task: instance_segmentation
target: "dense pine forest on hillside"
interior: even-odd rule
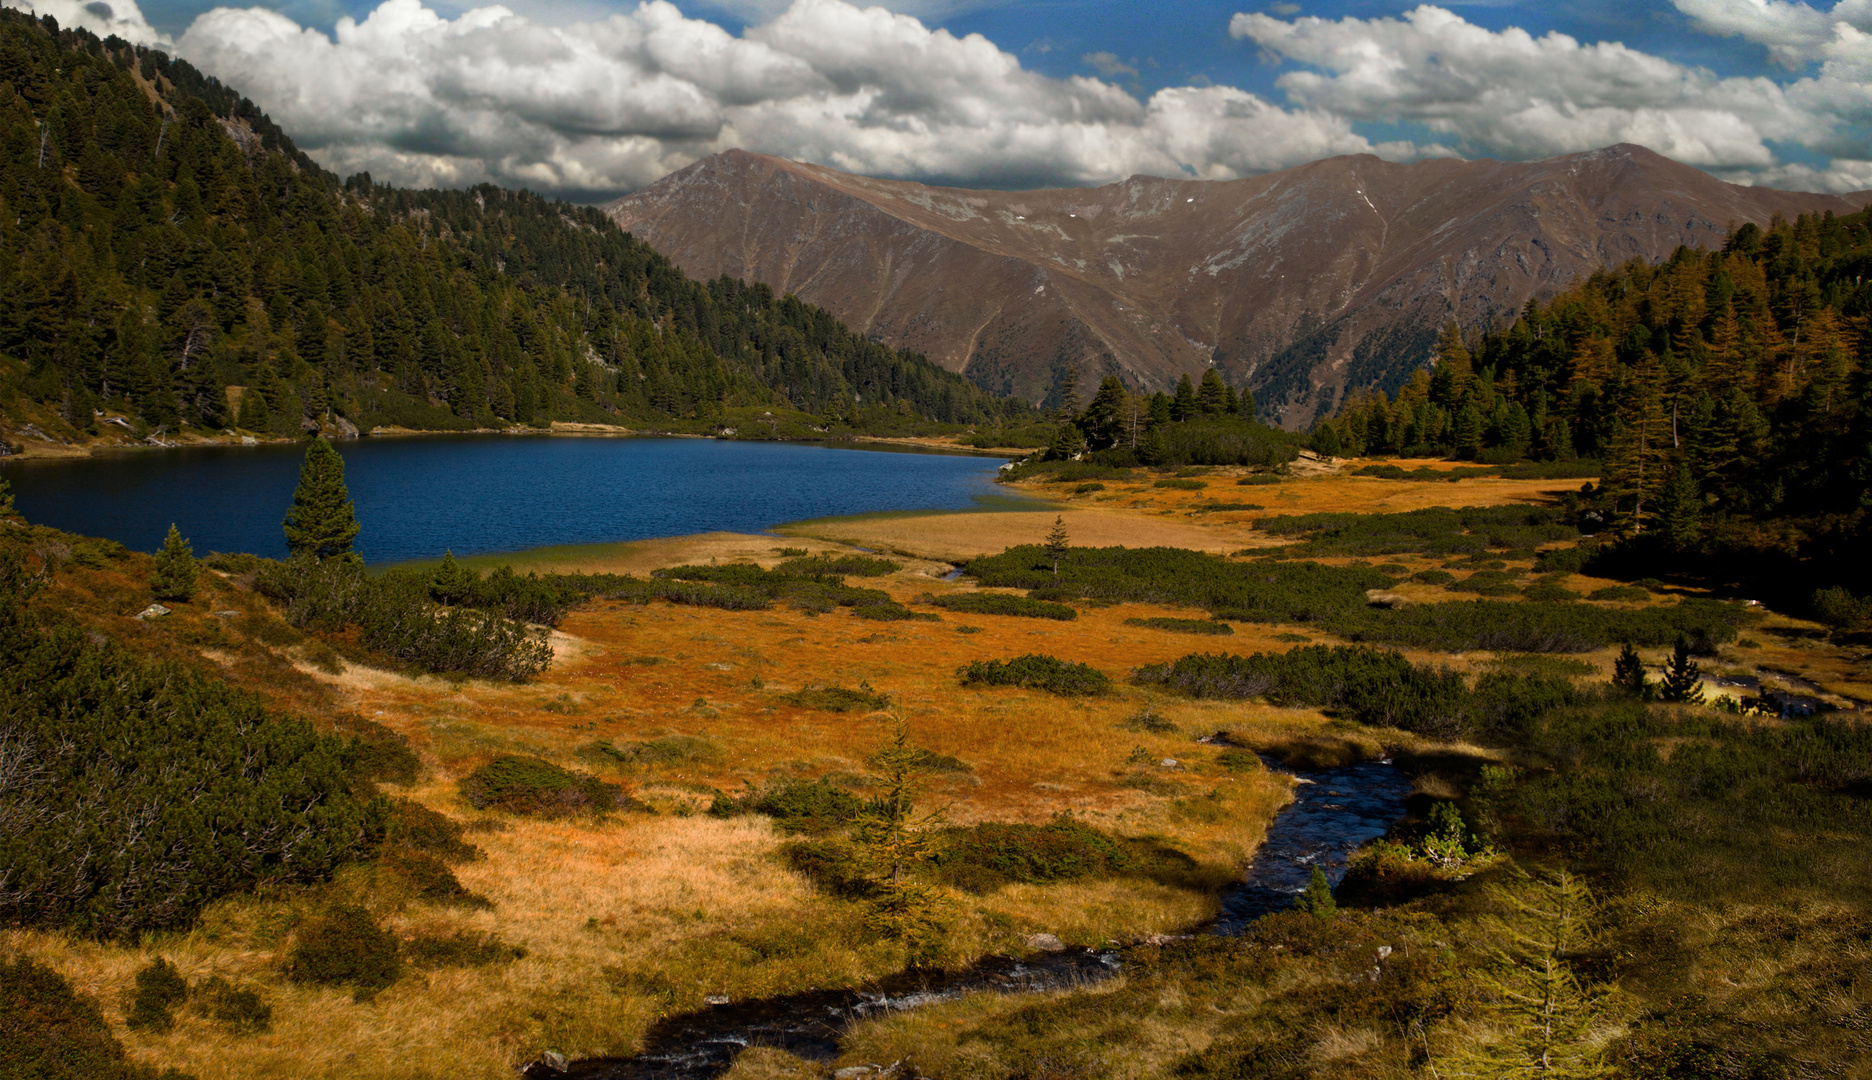
[[[1843,558],[1868,540],[1868,512],[1872,510],[1872,373],[1863,360],[1872,311],[1872,214],[1810,216],[1736,228],[1721,251],[1681,250],[1659,267],[1636,261],[1592,275],[1544,305],[1530,303],[1516,323],[1466,343],[1453,327],[1444,331],[1435,368],[1419,372],[1393,401],[1381,393],[1353,397],[1314,434],[1314,447],[1336,453],[1463,457],[1488,462],[1584,457],[1602,460],[1605,478],[1589,505],[1628,535],[1646,538],[1623,551],[1629,560],[1759,580],[1777,575],[1806,589],[1844,584],[1872,593],[1863,561]],[[1799,569],[1786,556],[1808,556]]]
[[[1026,406],[996,401],[922,358],[862,339],[822,310],[729,278],[699,284],[595,210],[486,186],[467,191],[405,191],[374,184],[366,173],[342,182],[316,165],[244,97],[167,55],[7,11],[0,13],[0,390],[8,412],[66,440],[120,417],[140,435],[235,428],[284,436],[349,423],[449,430],[561,419],[710,425],[734,407],[797,408],[819,424],[892,431],[917,422],[996,423]]]

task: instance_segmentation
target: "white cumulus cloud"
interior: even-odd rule
[[[24,11],[37,16],[51,15],[61,27],[82,27],[102,37],[114,35],[137,44],[168,47],[171,43],[147,22],[135,0],[3,0],[4,6]]]
[[[394,182],[459,184],[483,180],[592,195],[638,187],[709,153],[736,146],[859,172],[991,184],[1072,184],[1112,180],[1133,173],[1224,178],[1293,165],[1331,154],[1375,151],[1406,158],[1416,151],[1408,142],[1373,146],[1345,119],[1311,108],[1288,109],[1238,90],[1212,87],[1164,89],[1145,101],[1099,78],[1041,76],[980,35],[958,36],[882,7],[859,8],[839,0],[796,0],[775,18],[738,36],[658,0],[607,18],[557,27],[542,25],[502,7],[479,8],[449,19],[418,0],[387,0],[363,20],[341,19],[330,36],[264,8],[219,8],[199,16],[177,43],[178,53],[252,97],[323,163],[341,173],[365,169]]]

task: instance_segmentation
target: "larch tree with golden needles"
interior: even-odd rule
[[[873,758],[882,794],[857,821],[853,833],[861,867],[873,886],[866,922],[874,932],[906,942],[915,962],[932,956],[945,931],[940,893],[910,877],[911,870],[934,857],[936,840],[933,830],[945,820],[942,809],[919,816],[914,811],[926,754],[911,743],[908,723],[898,717],[889,740]]]
[[[1626,406],[1621,410],[1605,463],[1606,482],[1620,508],[1628,508],[1628,520],[1634,532],[1644,530],[1646,512],[1668,475],[1666,464],[1671,448],[1670,423],[1662,402],[1663,372],[1655,357],[1648,353],[1636,371]]]
[[[1501,912],[1483,921],[1497,941],[1488,965],[1471,974],[1488,1005],[1490,1026],[1432,1062],[1439,1076],[1501,1080],[1526,1077],[1547,1080],[1579,1080],[1611,1073],[1593,1032],[1608,1020],[1605,997],[1580,982],[1569,961],[1597,943],[1592,923],[1596,905],[1587,884],[1565,870],[1525,880],[1519,887],[1491,889],[1491,895]]]

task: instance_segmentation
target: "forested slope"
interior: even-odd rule
[[[1009,408],[918,356],[864,340],[821,310],[729,278],[699,284],[595,210],[486,186],[467,191],[404,191],[373,184],[366,173],[342,182],[316,165],[244,97],[166,54],[0,11],[0,401],[11,416],[65,440],[96,431],[100,416],[119,414],[140,433],[237,428],[283,435],[348,422],[446,429],[567,419],[706,423],[734,406],[791,406],[836,425],[997,422]]]
[[[1592,275],[1543,305],[1530,304],[1514,323],[1466,345],[1452,329],[1445,332],[1434,369],[1420,372],[1393,402],[1380,393],[1352,399],[1315,436],[1315,446],[1355,454],[1453,455],[1497,462],[1586,456],[1604,460],[1597,507],[1627,535],[1647,537],[1642,547],[1654,565],[1669,563],[1748,577],[1736,556],[1777,556],[1756,564],[1756,576],[1787,571],[1786,555],[1808,556],[1818,584],[1850,582],[1861,592],[1872,591],[1863,560],[1837,559],[1872,537],[1872,372],[1864,361],[1872,313],[1872,214],[1812,215],[1734,230],[1721,250],[1682,249],[1659,267],[1636,261]]]

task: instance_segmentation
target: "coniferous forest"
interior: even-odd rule
[[[1645,573],[1676,567],[1800,592],[1845,586],[1862,595],[1872,591],[1864,560],[1846,558],[1872,540],[1872,369],[1864,362],[1872,314],[1872,214],[1846,216],[1811,216],[1735,228],[1721,250],[1682,249],[1660,266],[1634,261],[1590,276],[1545,304],[1531,303],[1514,323],[1466,342],[1453,326],[1443,332],[1435,367],[1419,372],[1393,401],[1381,392],[1355,396],[1313,434],[1315,449],[1355,455],[1453,456],[1500,464],[1523,460],[1598,459],[1604,480],[1588,492],[1587,508],[1634,540],[1598,567]]]
[[[921,357],[861,338],[822,310],[736,279],[697,283],[593,209],[484,185],[469,191],[393,190],[361,174],[342,181],[319,167],[245,97],[168,55],[0,11],[0,392],[9,411],[66,440],[118,419],[144,437],[191,429],[286,434],[389,424],[432,431],[571,420],[614,422],[709,421],[734,406],[790,407],[822,419],[822,426],[991,423],[1027,413],[1022,402],[999,402]]]

